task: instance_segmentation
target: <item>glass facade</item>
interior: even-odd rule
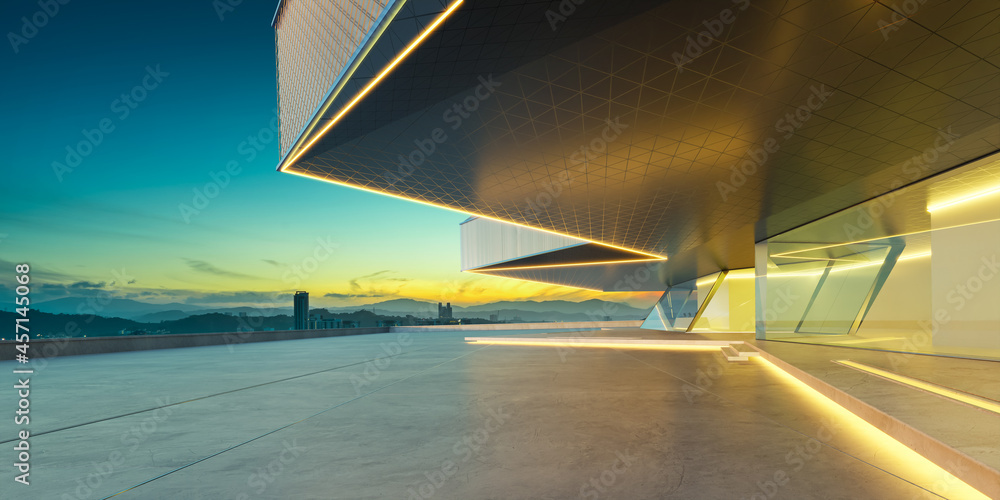
[[[675,331],[733,332],[754,330],[758,339],[868,348],[907,353],[921,353],[1000,360],[1000,204],[1000,158],[994,155],[902,188],[763,241],[756,245],[756,269],[717,273],[669,288],[651,313],[644,327]]]
[[[766,250],[766,259],[758,258],[758,287],[764,290],[762,331],[758,331],[758,338],[880,349],[905,352],[1000,359],[1000,283],[997,259],[1000,254],[1000,162],[995,155],[912,185],[770,239],[757,248]]]
[[[731,271],[716,273],[697,280],[692,280],[669,288],[657,303],[642,328],[689,332],[754,332],[754,272],[751,268]]]

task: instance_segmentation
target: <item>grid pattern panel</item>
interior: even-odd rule
[[[520,27],[489,31],[505,17],[469,10],[460,12],[333,129],[333,136],[292,168],[324,178],[615,245],[669,256],[696,248],[721,235],[761,223],[766,237],[851,205],[997,149],[996,128],[1000,118],[1000,5],[990,1],[928,2],[886,36],[878,22],[895,18],[891,7],[877,2],[755,1],[693,60],[680,67],[671,58],[728,2],[671,2],[496,77],[503,84],[455,129],[445,128],[449,138],[400,176],[400,156],[407,157],[442,124],[446,110],[467,100],[474,89],[459,92],[433,106],[414,96],[444,77],[476,68],[500,67],[536,35]],[[733,169],[773,138],[781,143],[743,182],[733,182]],[[778,127],[823,88],[832,92],[787,136]],[[912,175],[906,166],[933,146],[944,130],[958,138]],[[612,140],[594,141],[605,136],[609,118],[626,126]],[[573,159],[580,148],[592,148],[585,163]],[[721,197],[719,183],[728,183],[736,189]],[[376,119],[382,115],[395,118],[387,124]]]
[[[482,267],[527,256],[578,245],[583,245],[587,242],[574,238],[542,232],[527,227],[517,226],[482,218],[476,218],[463,223],[460,230],[461,250],[461,266],[463,270]]]
[[[390,0],[344,0],[317,2],[305,0],[285,0],[275,24],[278,84],[278,102],[280,117],[280,153],[283,157],[323,100],[339,75]]]

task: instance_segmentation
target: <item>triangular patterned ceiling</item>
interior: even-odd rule
[[[667,256],[696,250],[732,231],[753,227],[742,246],[886,192],[901,176],[900,165],[923,152],[944,129],[961,137],[923,171],[928,176],[1000,148],[992,132],[1000,122],[1000,4],[966,1],[927,3],[892,30],[883,33],[878,22],[894,18],[890,5],[822,1],[753,2],[697,57],[679,68],[671,59],[699,29],[700,21],[718,14],[715,4],[690,2],[582,3],[563,31],[551,31],[542,14],[549,4],[524,3],[515,25],[473,24],[473,13],[461,10],[356,107],[294,167],[299,173],[629,249]],[[387,174],[437,127],[450,137],[404,179],[387,183]],[[442,122],[442,114],[474,93],[477,78],[489,76],[502,84],[454,129]],[[733,171],[770,139],[780,146],[739,183]],[[829,93],[788,136],[777,127],[814,97],[817,88]],[[619,120],[626,127],[607,140],[606,120]],[[475,18],[491,19],[482,13],[498,7],[476,6]],[[753,262],[719,262],[720,267],[744,267]],[[384,59],[402,44],[376,50]],[[732,184],[732,191],[720,192],[719,184]]]

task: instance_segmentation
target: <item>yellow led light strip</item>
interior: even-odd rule
[[[752,279],[756,277],[753,269],[740,269],[738,270],[733,270],[725,277],[724,282],[728,282],[731,280]],[[696,286],[704,286],[715,282],[717,273],[713,273],[709,278],[706,278],[696,281]]]
[[[381,195],[451,211],[468,216],[473,216],[515,226],[522,227],[536,231],[571,238],[601,246],[633,253],[652,258],[649,260],[668,260],[667,257],[598,241],[589,240],[576,236],[556,231],[515,222],[481,214],[470,212],[446,205],[431,202],[384,191],[377,190],[309,173],[290,170],[286,170],[282,172],[362,191]]]
[[[573,285],[554,283],[547,282],[518,277],[498,276],[489,274],[485,271],[467,270],[463,272],[493,277],[493,278],[510,279],[532,283],[563,287],[579,289],[604,293],[603,289],[590,288],[579,285]]]
[[[495,268],[480,268],[474,270],[487,271],[506,271],[515,270],[538,269],[569,267],[575,267],[601,265],[628,263],[635,263],[657,261],[662,261],[662,258],[644,258],[642,259],[634,259],[603,261],[595,261],[571,263],[513,267]]]
[[[880,260],[863,264],[848,265],[831,268],[830,272],[832,273],[868,267],[876,266],[884,264],[884,260]],[[768,273],[767,277],[811,276],[819,276],[823,274],[825,270],[817,270],[815,271],[807,271],[783,273]],[[898,258],[896,262],[904,261],[931,256],[931,252],[926,252]]]
[[[464,339],[468,342],[475,344],[532,346],[563,347],[580,347],[626,349],[659,350],[711,350],[718,351],[725,345],[731,345],[727,342],[701,343],[663,343],[667,341],[643,341],[629,342],[614,338],[580,338],[573,340],[550,339],[544,338],[532,339],[528,338],[474,337]]]
[[[1000,218],[943,227],[884,236],[875,237],[867,239],[840,243],[835,243],[809,248],[776,253],[769,256],[773,257],[785,257],[789,255],[818,250],[820,250],[855,244],[865,243],[899,237],[910,236],[937,231],[941,231],[980,224],[995,222],[1000,221]],[[780,244],[783,242],[774,242]]]
[[[835,360],[833,362],[915,388],[996,413],[1000,413],[1000,403],[954,390],[935,384],[866,365],[848,360]]]
[[[953,206],[980,198],[988,195],[1000,193],[1000,186],[998,186],[976,193],[950,201],[934,205],[929,205],[926,210],[930,212]]]
[[[382,80],[432,32],[449,16],[456,10],[463,0],[456,0],[441,14],[412,42],[363,89],[349,102],[309,141],[279,167],[279,171],[357,189],[368,192],[376,193],[440,208],[444,208],[467,215],[474,216],[561,236],[574,238],[607,247],[634,253],[659,260],[666,260],[667,257],[650,253],[609,244],[585,239],[575,236],[483,215],[469,212],[438,204],[346,183],[304,172],[291,171],[287,169],[321,138],[349,111]]]
[[[883,342],[901,340],[906,340],[906,337],[874,337],[872,338],[861,338],[841,340],[830,340],[825,342],[826,344],[843,345],[851,345],[869,343]]]
[[[768,273],[767,277],[813,276],[818,276],[823,274],[824,270],[817,270],[815,271],[807,271],[783,273]],[[840,266],[832,268],[830,272],[837,272],[879,265],[883,264],[884,260],[868,262],[860,264]],[[898,258],[897,262],[905,261],[919,258],[931,256],[931,252],[923,252]],[[735,275],[732,273],[726,277],[725,281],[740,279],[752,279],[757,277],[752,274],[742,273]],[[696,282],[696,286],[702,286],[715,282],[714,273],[712,278],[700,280]]]
[[[788,259],[795,259],[817,261],[828,261],[832,260],[836,261],[853,262],[870,262],[865,260],[855,259],[850,259],[841,257],[837,258],[825,257],[802,257],[786,255],[782,255],[781,258]]]
[[[333,94],[327,99],[318,112],[316,112],[305,130],[292,146],[291,151],[296,153],[299,149],[301,141],[310,136],[315,128],[320,122],[319,118],[323,116],[328,110],[347,82],[352,76],[374,46],[374,41],[377,41],[388,28],[390,23],[393,21],[406,2],[402,0],[395,4],[394,8],[386,14],[386,17],[363,49],[356,57],[347,71],[343,76],[340,83],[336,87]],[[283,170],[282,165],[286,165],[287,161],[283,161],[279,167],[279,171]]]
[[[352,108],[380,82],[406,57],[418,46],[449,16],[450,16],[464,0],[456,0],[443,12],[389,64],[331,119],[311,140],[301,147],[297,153],[286,161],[278,170],[283,172],[309,149]]]
[[[825,414],[827,422],[834,423],[840,430],[832,434],[835,436],[846,431],[860,437],[860,442],[868,443],[883,457],[901,472],[905,472],[913,484],[946,498],[988,499],[988,497],[977,490],[860,417],[773,363],[760,357],[750,358],[752,363],[759,363],[780,378],[786,381],[797,390],[800,397],[793,398],[811,406]],[[828,429],[831,433],[836,429]]]

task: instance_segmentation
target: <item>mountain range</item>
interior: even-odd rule
[[[523,321],[578,321],[600,319],[607,316],[617,319],[641,319],[646,316],[647,310],[632,307],[624,303],[592,299],[579,302],[561,300],[541,301],[502,301],[465,307],[453,304],[452,309],[454,318],[488,318],[492,314],[499,314],[499,319],[510,321],[517,318]],[[292,305],[264,310],[253,307],[215,308],[178,303],[154,304],[128,299],[114,298],[104,304],[79,298],[63,298],[34,304],[34,309],[53,314],[93,314],[104,317],[118,317],[145,323],[154,323],[179,320],[195,314],[222,313],[237,315],[242,312],[254,315],[264,315],[292,314]],[[388,315],[401,316],[411,315],[426,318],[436,318],[438,314],[437,303],[427,302],[410,299],[394,299],[364,305],[340,307],[324,307],[332,314],[366,310]]]

